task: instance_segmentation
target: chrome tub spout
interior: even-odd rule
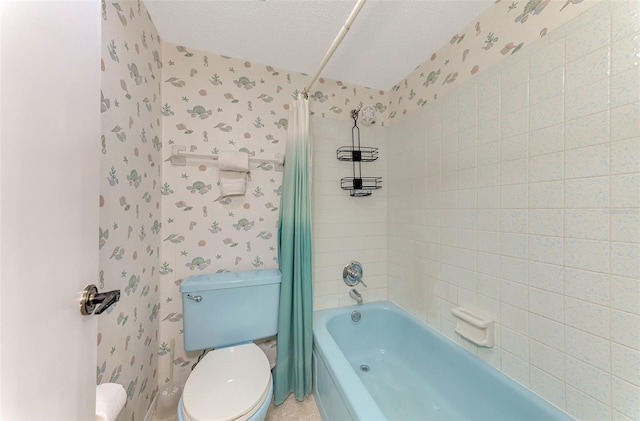
[[[363,298],[361,294],[354,288],[351,288],[349,292],[349,296],[356,301],[358,305],[364,304],[363,303]]]

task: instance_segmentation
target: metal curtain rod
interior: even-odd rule
[[[303,93],[307,94],[333,54],[349,30],[351,26],[361,9],[367,0],[358,0],[356,5],[329,49],[313,75],[309,83],[305,87]]]

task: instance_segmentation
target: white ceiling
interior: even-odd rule
[[[319,64],[356,4],[355,0],[146,0],[145,4],[163,40],[174,44],[272,66],[286,70],[312,74]],[[376,89],[387,90],[400,81],[491,5],[496,0],[368,0],[341,44],[320,76]]]

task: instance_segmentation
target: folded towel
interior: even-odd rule
[[[228,171],[249,172],[249,156],[247,152],[222,151],[218,153],[218,166],[221,171]]]
[[[247,175],[243,172],[231,171],[219,171],[220,182],[221,196],[223,197],[237,195],[244,195],[246,191],[246,179]]]

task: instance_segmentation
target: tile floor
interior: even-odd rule
[[[313,395],[308,396],[304,401],[298,403],[293,394],[290,394],[284,402],[279,406],[271,405],[266,416],[265,421],[322,421],[321,417],[316,405]]]
[[[265,421],[322,421],[313,397],[313,395],[311,395],[301,402],[298,402],[292,393],[288,398],[284,401],[282,405],[278,406],[271,405],[266,416]],[[156,418],[154,414],[151,421],[176,421],[176,416],[162,419]]]

